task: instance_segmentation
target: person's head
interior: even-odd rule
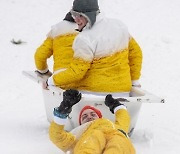
[[[85,106],[85,108],[84,106],[80,112],[79,117],[79,123],[80,125],[85,123],[91,121],[95,120],[99,118],[102,118],[102,116],[101,112],[97,109],[91,106]]]
[[[95,22],[96,20],[96,15],[100,12],[99,10],[98,1],[96,0],[74,0],[73,5],[71,12],[72,16],[77,24],[78,26],[78,30],[81,31],[87,24],[88,22],[89,24],[89,28],[91,28]]]

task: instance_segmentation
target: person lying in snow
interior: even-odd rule
[[[130,124],[130,117],[127,110],[125,106],[116,99],[112,98],[112,95],[107,95],[105,99],[105,104],[115,116],[115,122],[111,122],[109,119],[103,118],[101,112],[97,109],[93,107],[89,106],[85,106],[80,112],[79,117],[79,122],[82,128],[85,124],[86,125],[85,129],[81,131],[81,135],[78,137],[74,135],[70,132],[66,132],[64,129],[65,123],[69,114],[71,113],[73,105],[77,104],[81,99],[81,94],[76,90],[66,90],[63,94],[63,100],[58,108],[54,108],[54,120],[51,124],[49,130],[49,136],[51,141],[58,147],[65,152],[70,150],[73,154],[86,154],[84,153],[93,154],[125,154],[123,153],[130,154],[135,154],[135,150],[127,134]]]

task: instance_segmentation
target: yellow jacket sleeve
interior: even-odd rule
[[[125,109],[118,109],[120,110],[116,111],[115,115],[116,119],[115,117],[115,123],[118,127],[118,129],[120,129],[124,131],[126,133],[128,133],[130,125],[130,117],[128,111]]]
[[[53,122],[52,122],[49,129],[49,136],[51,141],[59,148],[64,151],[66,151],[72,147],[75,143],[75,136],[73,134],[69,133],[64,130],[64,126],[63,125],[59,125]]]
[[[141,74],[142,60],[142,52],[140,47],[137,42],[136,42],[134,38],[131,38],[129,42],[129,60],[130,70],[131,76],[131,80],[137,80],[139,79]]]
[[[54,75],[53,74],[53,79],[56,86],[60,86],[73,83],[74,82],[81,80],[85,75],[87,71],[90,67],[90,62],[87,62],[81,59],[77,59],[75,58],[70,65],[66,70]]]
[[[36,68],[39,70],[43,70],[42,71],[48,68],[47,64],[47,60],[53,53],[52,47],[53,43],[53,39],[48,37],[44,42],[36,51],[34,56]]]

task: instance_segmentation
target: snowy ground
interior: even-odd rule
[[[26,78],[21,74],[22,70],[35,70],[33,59],[33,55],[36,49],[46,37],[47,32],[50,30],[50,26],[60,21],[64,16],[67,11],[71,9],[72,0],[29,0],[0,0],[0,66],[1,74],[0,79],[1,83],[0,96],[0,150],[2,154],[47,154],[51,153],[56,154],[61,153],[59,149],[54,146],[49,140],[48,135],[48,128],[49,124],[46,119],[41,89],[38,85]],[[180,114],[179,110],[180,106],[179,102],[180,98],[179,91],[180,93],[180,40],[179,36],[180,32],[180,0],[150,0],[146,1],[142,0],[99,0],[101,10],[111,17],[115,17],[120,19],[128,25],[130,32],[139,43],[143,51],[144,57],[142,75],[141,80],[142,88],[147,90],[161,97],[165,98],[166,104],[143,104],[135,132],[132,139],[138,154],[176,154],[180,153],[180,124],[179,120]],[[15,45],[10,42],[13,38],[16,40],[20,39],[26,43],[19,45]]]

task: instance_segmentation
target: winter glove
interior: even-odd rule
[[[109,106],[110,111],[114,114],[114,109],[119,106],[121,105],[125,105],[123,104],[121,104],[118,100],[113,98],[111,94],[108,94],[105,99],[105,104],[108,108]]]
[[[78,103],[81,99],[81,93],[78,92],[80,91],[69,89],[71,90],[65,90],[67,91],[63,92],[63,100],[60,105],[60,106],[54,109],[54,115],[57,115],[57,117],[59,113],[60,114],[63,116],[59,116],[60,118],[63,117],[62,118],[66,116],[67,117],[72,110],[72,106]]]

